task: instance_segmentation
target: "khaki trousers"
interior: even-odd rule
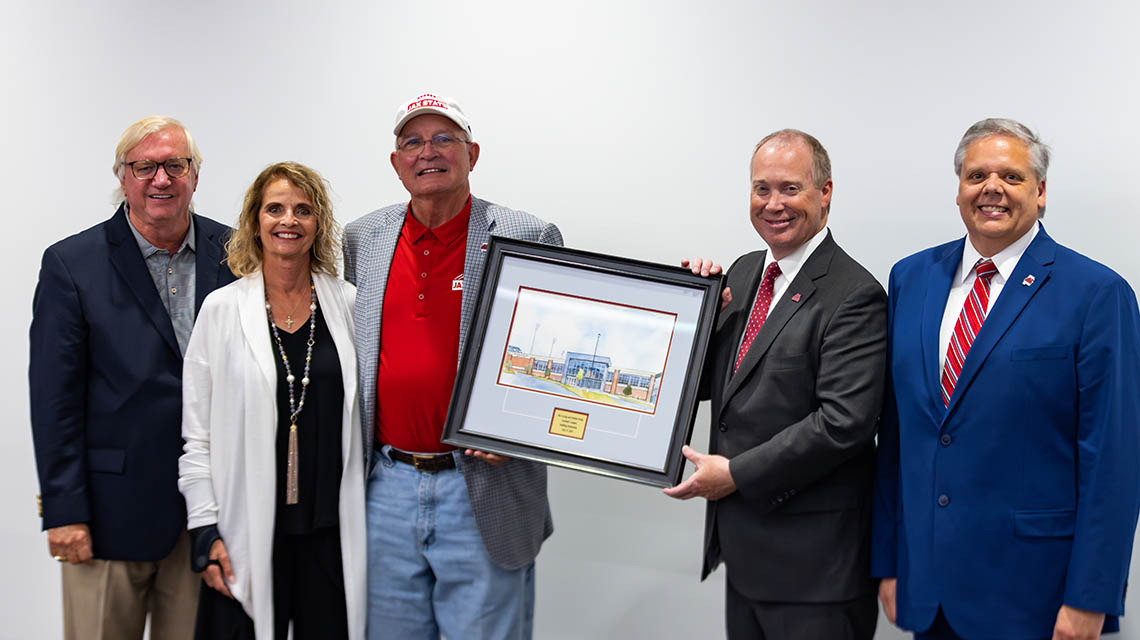
[[[170,554],[158,562],[117,561],[96,559],[80,565],[66,564],[62,566],[64,640],[141,640],[149,611],[152,640],[192,640],[201,577],[190,569],[189,535],[184,531]]]

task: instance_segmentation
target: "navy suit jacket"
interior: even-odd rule
[[[179,457],[183,446],[181,435],[182,359],[172,325],[129,226],[124,205],[111,219],[50,246],[44,253],[33,305],[29,378],[32,429],[42,497],[43,529],[86,522],[91,530],[94,556],[101,559],[155,561],[169,554],[186,524],[185,503],[177,487]],[[209,292],[235,279],[222,263],[227,226],[192,214],[196,237],[196,310]]]
[[[1105,631],[1116,629],[1121,614],[1140,499],[1140,324],[1136,297],[1126,282],[1110,269],[1056,243],[1042,228],[1025,252],[988,315],[969,353],[947,409],[940,398],[939,331],[953,275],[960,262],[964,239],[942,245],[903,259],[892,269],[889,288],[889,388],[879,440],[871,568],[877,577],[898,577],[898,624],[905,629],[926,630],[941,606],[952,627],[965,638],[1049,638],[1061,604],[1108,614]]]

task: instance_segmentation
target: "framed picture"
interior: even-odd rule
[[[687,269],[523,241],[494,237],[489,245],[486,266],[449,411],[443,441],[447,443],[658,486],[673,486],[681,479],[685,461],[680,451],[689,440],[697,401],[697,388],[723,285],[723,276],[703,278]]]

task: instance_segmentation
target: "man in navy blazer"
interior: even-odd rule
[[[1025,126],[1012,120],[990,119],[975,123],[962,138],[954,159],[959,179],[957,202],[967,230],[967,238],[931,248],[900,261],[891,272],[889,291],[889,388],[880,431],[873,533],[872,572],[882,579],[880,597],[887,617],[920,638],[1093,638],[1119,627],[1140,499],[1140,318],[1133,290],[1110,269],[1055,242],[1038,222],[1046,204],[1047,147]]]
[[[153,638],[192,638],[199,579],[190,569],[185,505],[177,486],[181,438],[182,358],[197,311],[207,293],[235,279],[221,261],[228,227],[190,212],[202,158],[189,132],[175,119],[154,115],[128,126],[119,143],[113,168],[121,186],[121,204],[111,219],[54,244],[45,251],[34,298],[29,375],[31,422],[41,490],[41,513],[51,555],[62,564],[64,638],[141,639],[149,609]]]

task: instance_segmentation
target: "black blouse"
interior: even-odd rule
[[[278,533],[293,534],[309,533],[317,529],[338,525],[339,488],[342,468],[342,413],[344,390],[338,353],[318,304],[316,315],[316,329],[309,376],[311,381],[306,394],[304,407],[297,420],[298,436],[298,503],[286,505],[286,477],[289,429],[289,391],[284,364],[269,326],[277,370],[277,462],[276,529]],[[295,380],[293,384],[295,403],[300,401],[310,327],[306,320],[291,334],[280,328],[278,332]]]

